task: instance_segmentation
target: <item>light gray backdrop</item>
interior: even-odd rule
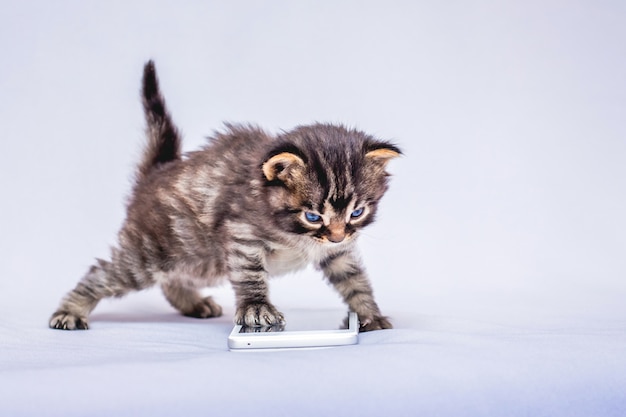
[[[195,149],[223,121],[255,122],[273,132],[318,120],[344,123],[396,142],[406,153],[389,168],[395,176],[377,222],[362,236],[362,252],[383,310],[396,313],[400,324],[418,314],[450,314],[526,320],[626,318],[626,215],[626,45],[625,2],[613,1],[426,2],[422,1],[125,2],[37,1],[5,1],[0,2],[0,187],[2,195],[0,222],[0,308],[6,321],[25,317],[42,327],[61,296],[74,285],[96,256],[106,257],[124,215],[124,201],[143,140],[143,121],[138,95],[142,65],[149,57],[155,59],[169,107],[185,135],[185,150]],[[338,299],[312,270],[272,282],[272,292],[278,306],[338,305]],[[111,309],[140,303],[170,309],[157,291],[110,304]],[[218,291],[218,298],[232,311],[232,294],[227,286]]]

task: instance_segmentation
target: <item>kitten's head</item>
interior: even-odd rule
[[[388,187],[388,175],[385,170],[386,163],[402,153],[397,147],[387,142],[378,140],[361,132],[338,126],[317,124],[298,128],[279,137],[277,144],[267,155],[261,166],[275,225],[288,232],[309,237],[320,243],[338,243],[350,240],[363,227],[371,223],[374,219],[379,201]]]

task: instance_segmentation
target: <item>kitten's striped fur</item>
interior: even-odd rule
[[[358,313],[363,330],[390,328],[391,324],[381,313],[373,297],[372,288],[356,252],[355,241],[359,230],[374,220],[378,202],[387,188],[386,163],[401,152],[396,146],[358,131],[325,124],[298,127],[290,132],[272,136],[253,126],[228,125],[225,132],[216,134],[203,149],[181,156],[181,137],[170,117],[159,89],[154,66],[150,60],[144,68],[142,94],[147,123],[147,145],[137,170],[136,181],[128,206],[126,219],[119,233],[118,246],[112,249],[110,261],[98,260],[77,285],[63,300],[50,320],[50,327],[58,329],[88,329],[88,316],[102,298],[117,297],[158,284],[171,304],[185,315],[203,318],[219,316],[223,309],[209,297],[202,297],[197,289],[230,280],[236,294],[237,306],[235,322],[251,326],[278,325],[285,320],[268,298],[268,277],[298,270],[311,262],[319,268],[352,310]]]

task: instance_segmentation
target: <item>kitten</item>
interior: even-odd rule
[[[249,326],[270,326],[284,324],[284,317],[268,299],[268,278],[300,269],[311,263],[321,270],[349,307],[359,315],[362,331],[391,328],[389,320],[382,315],[373,297],[372,288],[356,251],[355,242],[360,229],[373,222],[379,201],[387,188],[386,163],[402,153],[396,146],[358,131],[326,124],[303,126],[274,137],[258,128],[246,125],[226,125],[226,132],[217,134],[200,150],[181,156],[181,137],[171,118],[159,89],[153,61],[149,61],[143,70],[142,95],[147,125],[148,142],[137,170],[135,185],[127,209],[127,216],[119,234],[119,246],[112,248],[111,261],[98,259],[74,289],[68,293],[50,319],[50,328],[73,330],[88,328],[88,316],[102,298],[123,296],[129,292],[159,284],[169,302],[184,315],[201,318],[221,316],[222,308],[210,297],[202,297],[198,288],[216,285],[228,278],[234,289],[237,303],[235,322]]]

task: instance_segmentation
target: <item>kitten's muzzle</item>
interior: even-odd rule
[[[336,228],[337,229],[329,228],[330,234],[326,236],[329,241],[334,243],[338,243],[342,242],[345,238],[346,236],[345,229],[341,228],[342,229]]]

